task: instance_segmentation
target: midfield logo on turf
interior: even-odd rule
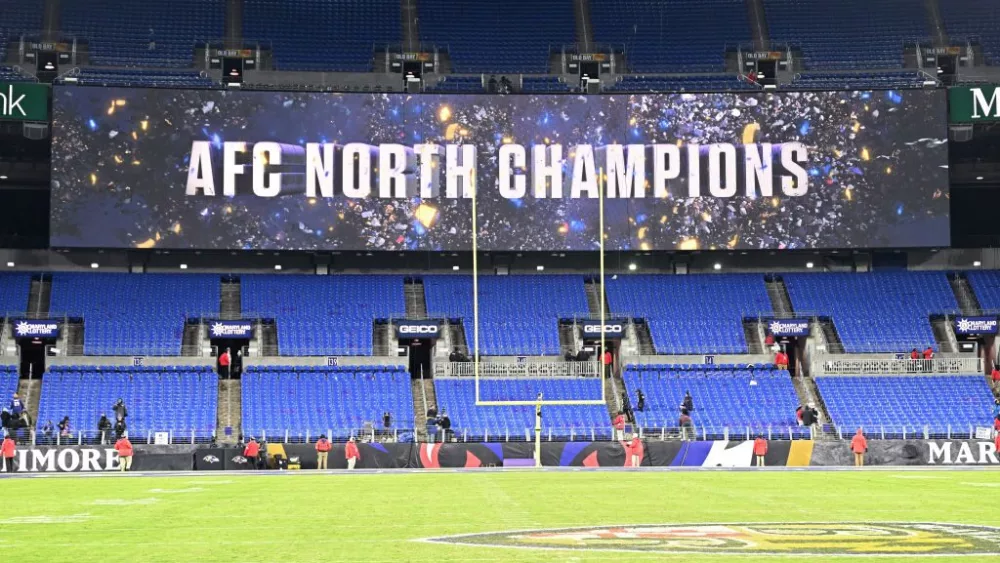
[[[927,523],[761,523],[731,524],[681,524],[559,529],[501,532],[432,538],[426,541],[467,545],[549,549],[657,552],[675,554],[784,555],[829,556],[848,555],[855,556],[878,555],[1000,555],[1000,528],[966,525]]]

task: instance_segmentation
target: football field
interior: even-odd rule
[[[524,471],[422,472],[335,474],[187,474],[180,476],[58,476],[0,479],[0,553],[9,561],[479,561],[712,561],[842,561],[912,561],[915,555],[934,555],[933,561],[1000,561],[1000,471],[712,471],[690,472],[624,471]]]

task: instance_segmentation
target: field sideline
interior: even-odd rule
[[[0,553],[17,561],[101,561],[122,557],[131,561],[538,561],[666,561],[685,562],[822,561],[826,554],[797,555],[665,554],[661,551],[633,551],[634,542],[620,544],[629,552],[457,545],[419,540],[464,534],[577,527],[714,523],[849,522],[879,523],[924,522],[1000,527],[1000,471],[670,472],[630,471],[532,472],[484,472],[420,472],[396,474],[226,475],[200,474],[168,477],[34,478],[0,479],[4,509],[0,515]],[[951,556],[938,550],[932,561],[996,561],[999,553]],[[912,561],[913,555],[884,554],[877,561]],[[871,561],[868,555],[836,557],[838,562]],[[1000,531],[983,531],[1000,541]]]

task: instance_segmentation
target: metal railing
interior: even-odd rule
[[[758,436],[771,440],[787,440],[814,439],[817,433],[815,427],[783,426],[752,427],[746,426],[695,426],[684,428],[677,426],[639,426],[628,424],[622,432],[618,433],[610,426],[588,427],[542,427],[541,441],[604,441],[630,439],[634,433],[646,440],[659,441],[751,440]],[[510,428],[474,429],[453,427],[447,433],[437,428],[429,428],[426,434],[429,442],[534,442],[534,428]]]
[[[479,362],[479,377],[596,377],[600,375],[599,365],[595,362],[537,362],[507,363]],[[450,362],[435,364],[435,376],[471,377],[475,376],[475,365],[471,362]]]
[[[322,435],[335,442],[342,442],[352,437],[363,442],[380,442],[384,443],[399,442],[407,443],[415,441],[416,429],[410,428],[382,427],[380,422],[372,422],[361,427],[347,428],[332,427],[323,429],[290,430],[261,429],[257,430],[245,428],[242,434],[245,439],[253,438],[271,443],[302,444],[315,443]]]
[[[962,358],[936,358],[928,360],[920,359],[830,359],[830,357],[821,357],[814,361],[811,367],[812,376],[837,375],[856,375],[860,376],[871,375],[958,375],[983,374],[983,363],[981,358],[968,357]]]
[[[42,427],[27,429],[28,436],[18,436],[22,441],[27,437],[29,442],[33,445],[50,445],[54,446],[71,445],[113,445],[116,439],[113,431],[106,432],[102,442],[101,432],[94,430],[72,430],[68,433],[61,433],[58,427],[54,427],[52,432],[42,432]],[[176,444],[203,444],[212,442],[215,438],[214,427],[212,431],[192,429],[137,432],[130,431],[126,433],[133,444],[155,444],[159,443]],[[159,440],[157,434],[161,435]]]

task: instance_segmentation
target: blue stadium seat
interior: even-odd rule
[[[149,87],[182,88],[190,89],[195,88],[221,88],[221,84],[197,71],[181,71],[130,69],[107,69],[85,68],[73,77],[78,85],[129,87]],[[62,84],[70,83],[63,78],[58,81]]]
[[[971,428],[991,426],[992,393],[982,375],[954,376],[915,375],[911,376],[820,376],[815,380],[832,421],[845,436],[851,434],[860,426],[871,437],[884,431],[888,437],[896,437],[905,430],[908,435],[922,431],[926,425],[930,433],[937,437],[947,436],[951,426],[951,432],[968,435]]]
[[[436,378],[434,382],[439,412],[449,414],[456,437],[469,440],[483,439],[488,435],[493,439],[524,439],[533,433],[535,418],[535,406],[476,406],[474,379]],[[598,378],[547,378],[491,379],[481,378],[480,399],[486,401],[534,400],[540,391],[549,400],[600,400],[602,380]],[[607,439],[611,437],[611,424],[606,405],[547,406],[543,411],[545,436],[586,438]]]
[[[35,79],[13,68],[4,66],[0,66],[0,81],[7,82],[34,82]]]
[[[572,87],[558,77],[551,76],[539,77],[534,77],[524,76],[522,84],[522,91],[525,93],[568,93],[574,91]]]
[[[595,41],[625,46],[626,62],[632,72],[720,72],[724,70],[726,47],[751,42],[751,32],[744,0],[590,0]]]
[[[929,319],[930,315],[951,312],[959,307],[944,272],[874,272],[867,273],[788,274],[783,277],[794,309],[802,313],[832,317],[845,350],[849,353],[906,352],[914,348],[923,349],[928,346],[936,349],[936,342]]]
[[[840,70],[902,68],[904,44],[908,42],[912,45],[930,39],[924,3],[918,0],[841,0],[834,2],[823,0],[763,0],[772,45],[785,44],[801,48],[806,69]]]
[[[739,80],[735,74],[728,75],[664,76],[643,76],[629,75],[623,76],[611,87],[605,91],[620,92],[674,92],[695,91],[756,90],[758,87],[746,81]]]
[[[55,425],[65,416],[69,416],[75,441],[77,432],[82,431],[86,440],[96,437],[97,422],[103,413],[113,420],[112,407],[119,397],[124,399],[129,414],[127,421],[129,434],[133,441],[146,441],[154,432],[173,432],[175,441],[189,442],[193,434],[197,441],[207,441],[215,433],[218,396],[218,377],[211,366],[131,367],[53,366],[43,378],[38,417],[35,424],[39,430],[49,420]]]
[[[18,371],[16,366],[0,366],[0,408],[6,408],[13,394],[17,392],[19,376]]]
[[[309,2],[290,2],[283,0],[244,0],[243,40],[272,46],[276,68],[281,70],[367,72],[372,70],[374,51],[382,45],[400,43],[402,31],[401,5],[398,0],[316,0]]]
[[[52,280],[51,312],[84,319],[84,355],[180,355],[184,328],[187,318],[216,313],[219,309],[219,277],[211,275],[181,274],[55,273]]]
[[[1000,7],[997,3],[986,0],[940,0],[940,11],[945,28],[952,42],[977,41],[981,44],[987,64],[994,65],[1000,64]]]
[[[982,309],[995,311],[1000,310],[1000,271],[994,270],[980,271],[982,270],[974,270],[966,272],[967,278],[977,298]]]
[[[794,79],[790,88],[800,90],[842,90],[904,88],[917,88],[922,87],[924,81],[928,79],[926,75],[913,71],[884,71],[880,72],[847,73],[825,72],[810,72],[802,73]]]
[[[479,76],[446,76],[436,84],[426,89],[427,93],[484,93],[486,89],[483,84],[483,79]]]
[[[14,274],[0,274],[0,309],[5,314],[16,315],[27,311],[31,280],[31,276],[28,274],[12,273]]]
[[[44,0],[0,0],[0,53],[6,53],[7,41],[16,41],[23,34],[30,36],[38,36],[43,28]]]
[[[379,275],[341,275],[319,276],[285,275],[248,275],[242,277],[242,309],[244,316],[274,319],[277,324],[279,354],[289,356],[328,355],[372,355],[373,320],[403,317],[406,312],[402,277]]]
[[[414,425],[413,400],[409,374],[398,366],[345,366],[337,369],[301,366],[250,366],[242,377],[242,426],[245,435],[275,439],[285,437],[300,439],[307,435],[312,439],[329,432],[331,440],[345,440],[352,436],[359,436],[364,426],[373,424],[380,430],[384,411],[392,414],[394,428],[411,436]]]
[[[558,319],[588,315],[588,308],[582,277],[569,275],[513,275],[509,276],[483,276],[479,277],[480,355],[556,355],[560,353],[558,330]],[[469,348],[473,349],[473,321],[472,280],[470,276],[428,276],[423,279],[428,315],[462,319]]]
[[[548,0],[544,2],[529,0],[506,0],[502,2],[484,2],[480,0],[422,0],[417,3],[421,41],[448,48],[453,70],[458,73],[547,73],[549,69],[549,48],[575,43],[574,7],[571,0]]]
[[[606,280],[606,293],[612,314],[646,318],[655,348],[661,354],[743,353],[748,350],[743,327],[743,318],[769,313],[772,307],[761,275],[718,274],[714,275],[630,275]]]
[[[680,406],[686,392],[691,392],[695,408],[691,415],[698,436],[718,437],[724,434],[724,428],[728,427],[730,435],[744,437],[746,433],[780,434],[807,437],[809,430],[798,427],[794,413],[799,403],[789,372],[770,366],[750,370],[746,366],[720,365],[640,365],[627,367],[623,376],[634,409],[636,404],[636,392],[641,389],[646,397],[646,409],[641,412],[635,412],[637,423],[648,432],[658,432],[660,428],[677,429],[679,422]],[[751,373],[758,385],[750,385]]]
[[[95,65],[112,66],[189,67],[193,64],[195,43],[222,40],[225,32],[225,0],[144,0],[140,2],[122,2],[118,0],[61,1],[61,30],[68,35],[73,35],[89,40],[90,62]]]

